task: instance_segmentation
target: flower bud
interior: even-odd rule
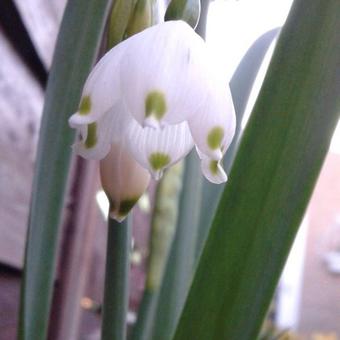
[[[146,189],[149,183],[150,176],[147,170],[140,166],[123,146],[119,144],[112,144],[110,151],[106,157],[100,161],[100,173],[102,186],[109,200],[110,204],[109,216],[114,219],[120,222],[124,219]]]
[[[165,21],[174,20],[182,20],[188,23],[191,27],[195,29],[198,23],[200,15],[201,7],[200,0],[172,0],[169,5],[166,11],[165,16]]]
[[[149,0],[138,0],[133,11],[126,29],[126,37],[129,37],[139,32],[152,25],[152,8],[151,1]]]
[[[113,4],[109,22],[108,35],[108,44],[110,48],[116,45],[122,41],[124,37],[125,31],[127,27],[128,21],[132,14],[134,6],[134,0],[116,0]]]

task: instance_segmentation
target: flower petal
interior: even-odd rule
[[[78,139],[73,146],[74,152],[83,157],[87,159],[101,159],[106,156],[110,149],[111,142],[111,138],[109,137],[110,131],[110,126],[104,122],[109,119],[109,114],[105,114],[98,122],[94,122],[87,125],[82,125],[78,130]]]
[[[73,124],[73,127],[77,129],[78,139],[73,147],[75,152],[86,159],[101,159],[106,156],[110,149],[112,142],[117,142],[121,140],[125,133],[126,121],[126,117],[127,113],[123,110],[121,105],[118,103],[109,111],[102,116],[95,122],[88,124],[80,124],[82,125]]]
[[[226,182],[228,178],[222,166],[219,161],[205,157],[201,160],[201,168],[204,175],[209,181],[216,184],[220,184]]]
[[[113,144],[108,154],[100,163],[100,171],[102,186],[110,201],[110,217],[115,219],[121,222],[126,216],[144,192],[149,184],[150,176],[147,170],[140,166],[133,158],[123,145],[118,143]]]
[[[220,160],[230,144],[234,135],[236,122],[234,109],[231,94],[228,86],[224,86],[221,81],[216,81],[214,86],[210,85],[209,94],[207,99],[203,105],[190,118],[188,122],[193,139],[200,152],[213,159]]]
[[[129,149],[133,156],[144,168],[148,169],[154,178],[158,179],[161,177],[164,170],[186,156],[193,146],[193,142],[186,122],[175,125],[168,125],[162,129],[155,129],[148,127],[142,128],[132,117],[127,139]]]
[[[207,66],[209,62],[207,50],[205,43],[194,31],[191,27],[182,21],[169,21],[147,29],[127,40],[127,45],[121,65],[121,77],[122,95],[127,108],[141,125],[156,127],[165,123],[178,124],[194,113],[205,100],[206,94]]]
[[[104,114],[117,102],[121,95],[120,87],[119,66],[122,56],[126,48],[125,42],[122,42],[105,54],[89,75],[84,87],[78,111],[70,117],[69,122],[71,126],[83,124],[89,124],[94,122],[100,118]]]

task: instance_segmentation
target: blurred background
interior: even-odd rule
[[[2,130],[0,134],[0,340],[15,339],[21,275],[33,169],[45,88],[55,43],[66,0],[5,0],[0,2],[0,118]],[[340,337],[340,131],[338,126],[309,206],[284,271],[268,318],[269,328],[275,327],[279,330],[290,330],[284,336],[293,339],[336,340]],[[87,200],[82,208],[86,223],[82,223],[69,217],[79,194],[78,181],[72,181],[67,197],[60,238],[60,250],[49,339],[98,339],[100,323],[100,304],[103,284],[106,230],[105,215],[105,194],[101,193],[95,161],[84,175],[92,183],[87,190]],[[252,43],[261,35],[274,28],[282,26],[293,0],[216,0],[211,3],[207,29],[207,43],[221,61],[225,74],[231,77],[240,60]],[[150,215],[156,183],[154,182],[133,211],[133,242],[129,322],[133,323],[137,317],[135,313],[143,291],[148,244]],[[270,48],[260,70],[246,112],[250,112],[264,76],[273,48]],[[83,160],[73,160],[73,171],[80,171]]]

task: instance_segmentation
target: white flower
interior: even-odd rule
[[[100,161],[100,173],[102,186],[110,202],[110,217],[115,219],[120,222],[123,220],[147,188],[150,180],[150,175],[147,170],[140,166],[121,144],[112,144],[111,148],[107,156]]]
[[[69,120],[71,126],[77,129],[79,138],[74,147],[76,152],[85,158],[102,159],[109,151],[112,143],[123,143],[140,165],[148,170],[156,179],[160,178],[164,169],[179,161],[196,145],[204,175],[212,182],[219,183],[226,181],[227,177],[220,163],[223,156],[231,142],[235,128],[235,115],[231,95],[227,82],[221,78],[221,69],[217,68],[214,60],[209,54],[205,43],[194,31],[191,27],[182,21],[169,21],[149,28],[127,39],[108,52],[100,61],[91,73],[85,84],[79,109]]]

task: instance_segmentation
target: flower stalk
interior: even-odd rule
[[[129,259],[131,240],[131,225],[129,218],[120,223],[113,219],[109,218],[108,223],[107,251],[106,262],[106,269],[103,308],[102,331],[101,340],[122,340],[126,339],[126,318],[128,306],[128,292],[129,282],[128,278],[130,263]]]
[[[116,141],[116,143],[110,143],[106,145],[106,151],[102,154],[107,157],[101,157],[100,172],[102,185],[110,203],[108,225],[105,278],[103,305],[103,315],[101,333],[101,340],[125,340],[127,336],[127,318],[129,295],[129,280],[131,233],[132,228],[130,218],[125,218],[149,184],[150,174],[136,162],[125,147],[124,141]],[[113,9],[111,17],[109,41],[109,46],[112,47],[119,43],[126,36],[130,36],[151,25],[152,14],[150,0],[138,0],[133,9],[133,1],[117,1],[117,7]],[[97,129],[101,127],[95,121],[86,126],[81,132],[85,147],[83,149],[92,149],[85,146],[90,134],[90,125],[95,124],[94,138],[95,144],[102,141]],[[115,121],[115,132],[111,129],[106,130],[106,134],[111,140],[111,135],[117,134],[122,127],[121,123]],[[115,19],[120,18],[123,13],[124,21],[119,23],[118,29],[115,25]],[[87,111],[91,111],[91,101],[89,96]],[[117,75],[111,75],[114,83]]]

